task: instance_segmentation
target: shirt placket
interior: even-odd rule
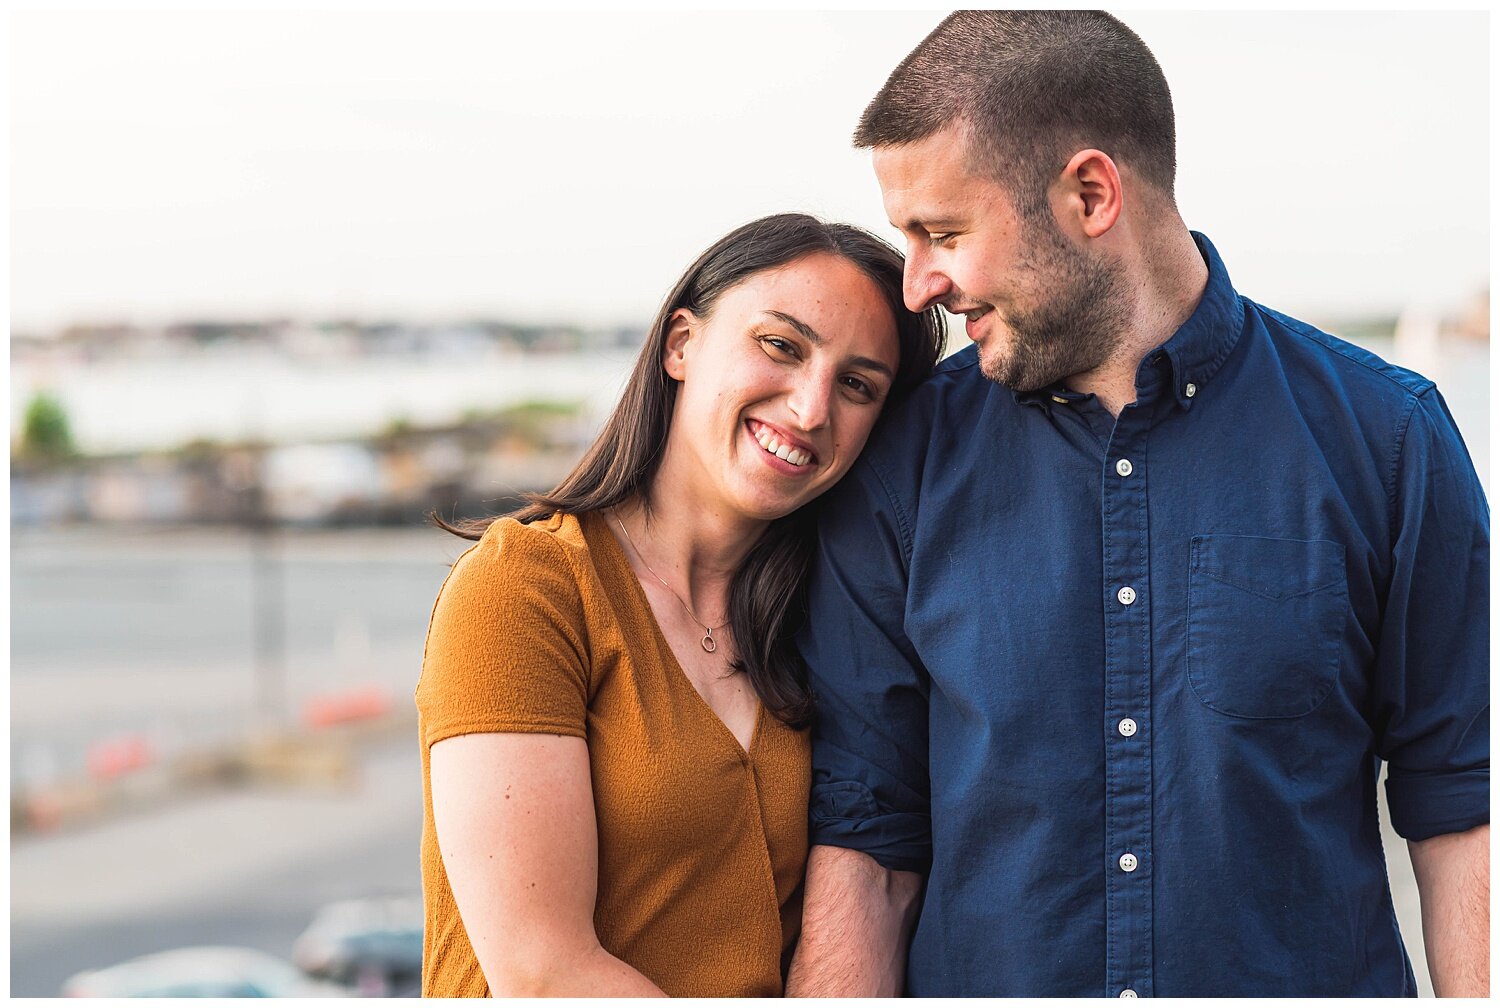
[[[1105,798],[1106,996],[1131,998],[1152,995],[1152,884],[1150,720],[1150,587],[1147,499],[1147,445],[1153,404],[1144,400],[1122,410],[1106,449],[1102,480],[1103,575],[1105,646],[1104,744],[1106,779]]]

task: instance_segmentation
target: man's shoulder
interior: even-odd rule
[[[985,378],[979,367],[977,346],[972,345],[939,361],[932,373],[883,415],[871,439],[871,445],[908,445],[917,440],[925,441],[936,424],[949,418],[966,415],[992,398],[997,391],[1007,400],[1014,400],[1011,393]]]
[[[845,482],[852,486],[865,485],[878,487],[881,493],[912,504],[934,467],[943,470],[971,465],[979,454],[991,450],[991,440],[975,433],[1005,425],[1019,407],[1013,392],[987,379],[980,370],[976,347],[971,345],[939,362],[932,374],[903,398],[887,407]]]
[[[933,375],[929,378],[928,383],[942,375],[958,375],[967,371],[972,371],[972,377],[982,377],[978,370],[978,362],[977,345],[972,343],[967,348],[949,355],[936,364]]]
[[[1434,382],[1419,373],[1391,363],[1372,351],[1344,340],[1296,318],[1246,299],[1246,304],[1260,319],[1280,359],[1288,366],[1325,375],[1351,396],[1354,403],[1385,404],[1399,408],[1425,395],[1434,388]]]

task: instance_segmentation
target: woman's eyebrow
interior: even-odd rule
[[[824,338],[808,325],[790,314],[776,310],[768,309],[766,313],[782,321],[796,329],[799,334],[815,345],[820,346],[825,343]]]
[[[879,373],[892,380],[895,376],[889,366],[879,361],[866,357],[858,356],[850,359],[849,364],[859,366]]]
[[[767,314],[780,320],[791,326],[801,335],[817,347],[826,344],[824,338],[808,325],[788,313],[767,309]],[[850,359],[849,363],[875,371],[889,378],[894,378],[894,374],[889,366],[872,358],[858,356]]]

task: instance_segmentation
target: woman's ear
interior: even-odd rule
[[[667,335],[663,352],[662,366],[669,377],[679,381],[684,380],[686,372],[685,350],[698,324],[698,319],[689,309],[679,308],[669,318]]]

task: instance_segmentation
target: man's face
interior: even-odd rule
[[[1097,369],[1116,352],[1125,313],[1123,283],[1113,263],[1068,239],[1049,211],[1038,221],[1022,216],[1004,186],[970,169],[967,141],[960,126],[952,126],[920,142],[874,150],[874,165],[890,222],[906,236],[905,301],[914,312],[938,303],[951,313],[966,315],[966,333],[978,345],[982,372],[990,379],[1015,390],[1030,391]]]

